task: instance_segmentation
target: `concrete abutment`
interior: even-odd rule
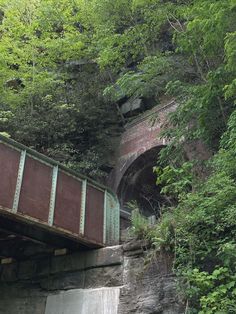
[[[67,255],[18,262],[5,265],[1,265],[0,272],[1,276],[0,293],[1,297],[0,304],[0,314],[7,314],[75,314],[122,314],[135,313],[152,314],[156,313],[169,314],[178,314],[183,313],[181,303],[177,296],[175,278],[171,271],[171,257],[157,257],[155,262],[147,267],[143,268],[143,259],[146,253],[144,243],[134,241],[123,245],[84,252],[79,252]]]

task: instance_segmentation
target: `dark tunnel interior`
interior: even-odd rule
[[[157,218],[159,215],[161,206],[165,201],[164,197],[160,193],[161,187],[156,185],[156,176],[153,172],[153,168],[157,163],[158,155],[162,147],[163,146],[159,146],[151,149],[140,156],[135,160],[127,170],[124,175],[119,186],[118,191],[118,196],[121,204],[121,208],[126,211],[131,212],[130,203],[137,204],[138,207],[141,213],[146,216],[150,216],[155,215]]]

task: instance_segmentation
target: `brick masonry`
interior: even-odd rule
[[[162,146],[166,144],[165,139],[160,139],[160,134],[162,126],[166,119],[167,114],[175,110],[177,105],[173,100],[166,105],[161,107],[157,106],[146,112],[141,116],[136,119],[125,127],[125,131],[122,135],[120,141],[116,154],[116,165],[109,177],[108,184],[116,193],[122,178],[127,170],[136,159],[144,153],[151,149],[155,147]]]

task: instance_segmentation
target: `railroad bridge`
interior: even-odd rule
[[[53,160],[10,139],[0,136],[0,259],[25,259],[36,253],[40,255],[52,252],[59,248],[77,249],[98,248],[119,243],[119,233],[120,203],[122,212],[126,212],[126,203],[134,199],[139,200],[146,197],[144,206],[148,208],[152,202],[149,197],[150,191],[145,194],[142,188],[148,186],[149,190],[156,189],[155,178],[152,172],[152,168],[155,164],[158,153],[165,143],[159,136],[161,127],[168,112],[175,110],[176,105],[173,101],[161,107],[156,107],[142,115],[126,126],[126,131],[122,134],[116,154],[116,166],[110,174],[107,187],[74,172]],[[152,214],[150,207],[147,214]],[[150,120],[155,117],[155,121]]]
[[[109,188],[105,187],[90,179],[76,173],[61,165],[55,161],[10,139],[0,136],[0,258],[4,259],[9,258],[23,259],[28,257],[36,251],[40,254],[48,253],[57,248],[83,249],[90,248],[96,248],[119,243],[119,204],[116,196]]]

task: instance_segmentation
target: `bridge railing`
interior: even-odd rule
[[[117,244],[119,240],[119,203],[115,195],[107,188],[96,182],[65,167],[56,161],[45,156],[10,139],[0,135],[0,215],[19,222],[29,224],[51,232],[52,234],[59,235],[78,242],[84,245],[97,247],[106,245]]]

